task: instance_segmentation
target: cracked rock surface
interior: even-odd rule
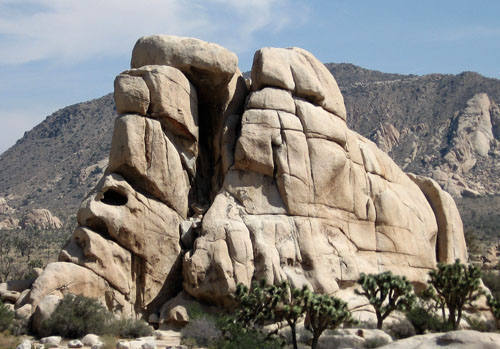
[[[316,291],[330,294],[350,291],[361,273],[376,273],[387,270],[405,276],[417,286],[425,283],[427,273],[438,261],[467,260],[467,255],[461,221],[452,198],[433,181],[419,176],[408,176],[375,143],[348,129],[343,98],[333,76],[310,52],[296,48],[265,48],[256,52],[250,81],[246,81],[237,67],[237,55],[217,45],[195,39],[156,35],[139,39],[133,51],[131,69],[120,74],[115,81],[115,99],[119,115],[116,119],[108,167],[99,184],[83,202],[78,212],[78,227],[55,263],[49,265],[34,283],[27,301],[35,308],[47,297],[60,296],[68,292],[99,298],[113,311],[128,316],[158,312],[162,305],[181,291],[213,304],[229,305],[237,284],[263,278],[271,284],[287,279],[296,287],[307,285]]]

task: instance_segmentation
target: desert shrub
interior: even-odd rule
[[[357,291],[357,293],[366,297],[375,310],[377,318],[377,328],[381,330],[384,320],[395,310],[399,310],[403,311],[412,307],[415,300],[415,296],[413,292],[413,288],[408,280],[404,277],[394,275],[389,271],[377,274],[368,274],[361,273],[358,282],[362,286],[362,291]]]
[[[500,276],[499,274],[494,272],[488,271],[489,272],[485,272],[482,276],[482,279],[485,286],[488,287],[491,292],[493,297],[496,299],[500,299]]]
[[[409,309],[405,313],[406,317],[411,323],[415,329],[417,334],[423,334],[427,332],[445,332],[450,330],[453,328],[447,322],[442,320],[439,316],[435,315],[432,309],[427,308],[421,305],[417,305]]]
[[[472,303],[480,297],[483,293],[481,289],[481,273],[480,269],[473,265],[463,265],[458,259],[452,264],[447,264],[439,263],[437,269],[429,271],[430,281],[430,285],[424,292],[424,297],[434,302],[437,308],[441,309],[443,321],[446,319],[445,312],[445,307],[448,311],[447,321],[452,329],[457,329],[462,316],[463,307],[466,305],[473,305]]]
[[[196,319],[204,317],[211,316],[204,311],[201,305],[197,302],[191,302],[186,305],[186,310],[188,314],[190,319]]]
[[[113,349],[117,348],[117,346],[118,338],[117,338],[113,335],[106,334],[99,337],[101,342],[103,343],[103,346],[100,347],[100,349]]]
[[[113,334],[121,338],[135,338],[148,336],[152,334],[152,329],[144,320],[140,319],[123,318],[112,321],[109,326],[109,330],[105,332]]]
[[[398,321],[392,321],[394,322],[388,324],[386,328],[386,332],[396,339],[402,339],[414,336],[416,333],[416,331],[412,323],[407,319],[403,319]]]
[[[114,319],[112,314],[98,301],[94,299],[78,295],[66,294],[58,305],[50,317],[42,323],[42,336],[58,335],[68,338],[79,338],[89,333],[102,334],[109,333]]]
[[[192,342],[193,345],[205,347],[213,343],[220,338],[222,334],[213,318],[208,316],[201,316],[191,320],[181,331],[182,337],[188,341],[184,344],[189,344]]]
[[[487,298],[487,303],[495,319],[500,320],[500,300],[490,295],[488,295]]]
[[[20,338],[14,336],[7,331],[5,332],[1,332],[0,330],[0,348],[16,348],[21,342]]]
[[[269,349],[275,349],[282,348],[285,344],[278,338],[272,337],[257,329],[245,327],[229,318],[225,320],[225,324],[223,327],[223,336],[215,343],[214,347],[221,349],[252,349],[256,348]]]
[[[370,338],[366,340],[365,339],[364,346],[366,348],[377,348],[383,346],[387,344],[387,339],[379,337],[373,337],[375,338]]]
[[[11,326],[13,322],[14,318],[14,313],[10,310],[0,301],[0,332],[2,332],[8,330]]]
[[[495,327],[493,323],[489,321],[482,320],[476,316],[464,316],[464,318],[469,326],[471,330],[473,330],[481,332],[493,332],[495,331]]]

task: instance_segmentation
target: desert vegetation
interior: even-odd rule
[[[235,306],[232,314],[217,312],[208,313],[195,303],[188,307],[190,321],[182,330],[183,343],[189,347],[228,348],[279,348],[289,344],[294,349],[306,341],[313,349],[317,347],[321,336],[325,331],[353,325],[364,327],[353,320],[345,302],[338,298],[313,292],[306,287],[296,288],[286,282],[276,285],[269,285],[262,280],[248,287],[238,283],[234,301]],[[450,264],[439,264],[437,269],[429,272],[429,286],[418,296],[407,279],[388,272],[377,274],[362,274],[358,281],[358,294],[364,296],[372,306],[377,317],[377,328],[382,329],[384,320],[394,311],[401,311],[414,327],[417,334],[429,332],[441,332],[457,329],[465,306],[470,305],[485,293],[481,289],[481,272],[477,267],[457,262]],[[116,342],[116,338],[135,338],[151,335],[153,328],[141,319],[118,319],[96,300],[85,297],[68,294],[60,302],[50,317],[42,323],[42,336],[58,335],[67,338],[80,338],[89,332],[106,336],[108,342]],[[0,332],[4,333],[2,340],[7,341],[6,333],[20,333],[12,310],[0,302]],[[495,318],[500,320],[500,302],[495,291],[488,298],[488,303]],[[467,319],[470,327],[480,330],[489,329],[478,321]],[[366,346],[376,345],[381,339],[366,340]],[[284,335],[285,328],[289,328],[289,335]],[[406,337],[395,333],[390,333],[396,337]]]
[[[24,229],[15,232],[4,230],[0,230],[0,282],[4,282],[8,280],[30,279],[35,277],[35,273],[34,268],[41,268],[48,263],[57,259],[57,254],[69,236],[69,234],[66,229],[54,230],[46,230]]]

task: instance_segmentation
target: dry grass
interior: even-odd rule
[[[0,335],[0,348],[5,349],[15,349],[17,346],[22,340],[20,337],[13,336],[9,333],[7,332],[1,332]]]
[[[114,336],[110,335],[101,335],[100,338],[104,345],[101,349],[115,349],[118,341],[118,338]]]

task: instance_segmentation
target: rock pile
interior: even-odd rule
[[[377,145],[347,128],[343,97],[333,76],[311,53],[298,48],[266,48],[256,51],[250,81],[244,79],[238,68],[236,55],[222,47],[195,39],[156,35],[139,39],[133,50],[131,68],[115,79],[115,100],[119,115],[116,119],[108,167],[98,185],[83,202],[78,212],[78,227],[61,253],[58,262],[50,264],[33,284],[25,302],[36,312],[53,297],[60,298],[68,292],[100,299],[110,309],[125,316],[158,314],[163,304],[183,290],[198,299],[214,304],[229,304],[237,283],[263,278],[272,284],[287,279],[295,286],[307,285],[318,292],[331,293],[351,290],[360,273],[375,273],[386,270],[405,275],[417,286],[424,284],[428,271],[439,261],[468,260],[460,217],[452,199],[433,180],[405,174]]]

